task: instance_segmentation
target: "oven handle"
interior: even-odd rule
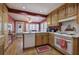
[[[69,40],[67,40],[65,41],[71,43],[71,41]]]

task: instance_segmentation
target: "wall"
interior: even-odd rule
[[[14,19],[10,16],[8,14],[8,24],[12,24],[12,31],[14,31]]]
[[[62,22],[61,30],[64,31],[65,31],[65,30],[70,23],[71,27],[75,27],[76,31],[76,33],[79,33],[79,26],[76,22],[75,20],[70,20],[72,21]]]

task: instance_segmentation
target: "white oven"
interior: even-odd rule
[[[68,54],[72,54],[73,52],[73,46],[72,48],[73,44],[72,46],[73,42],[73,38],[64,34],[62,34],[56,33],[54,39],[56,40],[54,40],[55,42],[55,46],[60,49],[68,53]]]

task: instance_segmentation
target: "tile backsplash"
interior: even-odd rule
[[[75,32],[74,30],[73,32],[79,33],[79,24],[77,24],[75,20],[71,20],[71,21],[62,22],[61,30],[62,32],[66,32],[67,27],[70,25],[70,26],[75,28]]]

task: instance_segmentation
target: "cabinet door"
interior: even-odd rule
[[[47,22],[48,26],[51,26],[52,24],[51,14],[49,14],[47,18]]]
[[[3,55],[4,54],[3,49],[4,51],[4,45],[2,44],[0,44],[0,55]]]
[[[66,5],[61,6],[58,10],[58,12],[59,20],[66,18]]]
[[[0,34],[2,34],[2,4],[0,4]]]
[[[45,45],[43,44],[48,44],[48,33],[46,33],[42,34],[43,39],[42,37],[43,43],[41,44]]]
[[[77,14],[77,3],[70,3],[72,4],[67,4],[67,9],[66,7],[67,13],[67,17],[69,17]]]
[[[0,55],[3,55],[4,53],[4,37],[2,37],[4,36],[0,37]]]
[[[36,33],[35,38],[36,40],[35,45],[38,46],[42,45],[42,38],[41,33]]]
[[[58,15],[57,11],[55,12],[53,12],[52,15],[52,26],[58,26]]]
[[[79,23],[79,3],[78,4],[77,3],[78,7],[77,11],[78,9],[77,13],[77,17],[76,21],[78,25]]]
[[[54,46],[54,34],[53,33],[49,33],[49,44],[52,46]]]
[[[2,15],[3,24],[1,25],[3,25],[2,29],[4,30],[2,30],[4,35],[5,35],[5,42],[4,49],[6,49],[8,45],[8,11],[5,5],[3,3],[2,6],[2,12],[3,10]]]

